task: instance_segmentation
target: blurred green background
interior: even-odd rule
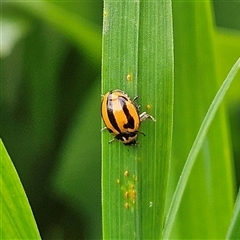
[[[2,36],[1,61],[1,137],[15,165],[28,197],[41,235],[43,239],[101,239],[101,180],[100,137],[101,121],[99,112],[101,97],[100,89],[101,69],[101,34],[103,3],[97,0],[69,2],[62,1],[54,2],[47,1],[44,5],[40,4],[4,2],[1,5],[1,32]],[[219,28],[239,34],[240,26],[240,2],[225,2],[215,1],[213,5],[215,10],[215,21]],[[236,188],[239,188],[240,178],[240,98],[229,98],[228,105],[236,171]]]

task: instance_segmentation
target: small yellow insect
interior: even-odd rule
[[[145,112],[139,114],[139,107],[135,101],[139,96],[134,97],[132,101],[126,93],[120,90],[116,89],[108,92],[103,97],[101,105],[101,115],[107,129],[115,137],[110,142],[114,141],[116,139],[120,141],[125,145],[136,145],[137,134],[141,132],[144,136],[145,134],[138,130],[140,126],[141,122],[145,121],[146,119],[150,119],[153,121],[157,121],[153,117]]]

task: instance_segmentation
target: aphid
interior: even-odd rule
[[[113,90],[107,93],[103,97],[101,107],[101,115],[107,130],[115,137],[110,142],[114,141],[116,139],[120,141],[125,145],[136,145],[137,134],[141,132],[144,136],[145,134],[139,130],[140,124],[144,121],[149,118],[153,121],[156,121],[153,117],[145,112],[139,114],[139,107],[135,101],[139,96],[134,97],[132,101],[124,91],[118,90]]]

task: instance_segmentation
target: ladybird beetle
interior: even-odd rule
[[[145,134],[138,130],[140,126],[141,122],[142,122],[149,118],[154,121],[157,121],[153,117],[145,112],[139,114],[139,110],[140,106],[139,107],[135,101],[139,97],[137,96],[131,100],[126,93],[120,90],[116,89],[109,92],[104,95],[102,99],[101,108],[101,115],[106,127],[103,129],[107,129],[115,137],[108,143],[110,143],[116,139],[121,141],[125,145],[136,145],[137,134],[141,132],[144,136]]]

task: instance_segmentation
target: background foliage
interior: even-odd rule
[[[41,236],[49,239],[60,238],[64,239],[101,238],[100,151],[100,117],[99,113],[100,95],[100,85],[102,6],[102,1],[54,2],[46,2],[46,4],[39,4],[6,2],[1,2],[1,32],[2,36],[1,63],[1,136],[18,173],[30,202]],[[220,84],[240,54],[240,21],[239,17],[240,7],[238,2],[221,2],[217,1],[213,4],[215,17],[212,10],[207,13],[208,21],[212,21],[214,27],[210,30],[214,41],[212,43],[218,53],[216,72]],[[240,102],[239,95],[240,83],[238,74],[238,79],[230,89],[226,106],[224,128],[224,135],[228,149],[232,149],[233,163],[234,172],[229,164],[229,172],[235,186],[232,190],[232,182],[226,182],[226,186],[233,192],[233,196],[226,196],[234,199],[240,182],[240,134],[239,130],[240,114]],[[201,219],[202,214],[192,211],[203,198],[198,184],[201,178],[201,166],[195,166],[200,177],[191,179],[191,184],[183,202],[173,236],[180,238],[195,236],[202,232],[196,219]],[[193,116],[191,122],[194,122],[194,112],[188,112],[188,102],[184,102],[186,94],[194,93],[196,87],[193,82],[192,86],[179,89],[176,83],[175,112],[179,124],[174,125],[175,148],[178,143],[189,145],[198,127],[189,125],[185,120],[185,114]],[[187,24],[175,38],[175,48],[185,43],[192,44],[199,41]],[[172,190],[182,169],[183,161],[173,161],[172,170],[173,181]],[[173,159],[179,159],[178,154],[187,155],[186,149],[179,148],[174,152]],[[180,17],[177,5],[173,5],[173,21]],[[216,222],[207,217],[209,230],[215,229]],[[197,222],[189,224],[182,221],[186,214]],[[203,21],[201,15],[191,10],[198,22]],[[208,82],[205,89],[212,89],[211,79],[204,79]],[[196,74],[195,70],[190,67],[193,81]],[[187,124],[187,131],[181,130],[181,124]],[[216,183],[221,180],[222,174],[213,179]],[[205,65],[198,73],[204,72],[209,66]],[[175,51],[176,61],[182,56]],[[205,177],[204,181],[208,184],[209,179]],[[176,35],[179,28],[174,28]],[[230,215],[231,205],[227,214]],[[176,67],[175,78],[178,71]],[[223,128],[219,123],[218,128]],[[186,7],[184,2],[182,7]]]

